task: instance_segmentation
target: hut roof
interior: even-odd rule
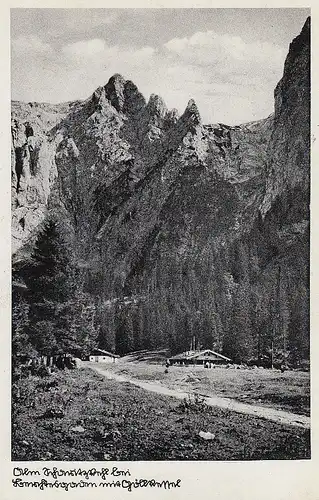
[[[213,355],[225,360],[226,361],[231,361],[231,359],[221,354],[210,349],[204,349],[206,350],[188,351],[184,352],[176,355],[170,358],[172,360],[188,360],[195,359],[202,356],[209,354]]]
[[[120,356],[116,354],[112,353],[102,349],[96,348],[91,351],[93,352],[97,352],[101,354],[102,355],[107,355],[112,357],[119,358]]]

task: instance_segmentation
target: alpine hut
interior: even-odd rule
[[[170,358],[169,360],[171,364],[188,365],[192,364],[195,365],[204,365],[207,363],[216,365],[227,364],[231,362],[231,359],[221,354],[209,349],[199,350],[187,351],[176,355]]]
[[[102,349],[96,348],[90,353],[89,357],[89,361],[94,362],[111,363],[115,363],[120,356]]]

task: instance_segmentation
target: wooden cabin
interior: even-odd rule
[[[175,355],[169,359],[171,364],[186,365],[205,365],[207,363],[216,365],[227,364],[231,362],[231,359],[221,354],[209,349],[204,349],[206,350],[187,351],[183,353]]]
[[[115,363],[120,356],[113,353],[111,353],[105,350],[96,348],[97,349],[93,349],[89,356],[89,361],[93,362],[108,363]]]

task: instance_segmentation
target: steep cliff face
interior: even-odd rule
[[[309,261],[308,256],[309,248],[310,158],[310,18],[305,24],[299,36],[292,41],[285,63],[283,76],[275,90],[275,103],[274,128],[268,146],[267,154],[268,158],[264,198],[259,209],[264,222],[264,231],[270,237],[278,255],[284,262],[296,258],[304,270],[303,280],[304,286],[308,286]],[[290,269],[287,273],[294,274],[296,260],[290,263]]]
[[[296,196],[300,199],[298,205],[303,204],[303,219],[295,214],[296,222],[307,222],[308,218],[309,192],[310,136],[310,18],[305,24],[299,36],[294,39],[290,45],[289,52],[285,62],[284,73],[275,90],[275,127],[269,144],[268,153],[269,158],[267,175],[265,196],[261,208],[261,213],[265,216],[272,206],[277,198],[287,197],[286,204]],[[286,206],[286,212],[290,211],[290,207]]]
[[[12,117],[11,132],[12,136],[11,155],[12,203],[12,248],[13,254],[27,243],[36,231],[38,226],[44,219],[47,213],[47,205],[52,186],[58,174],[55,161],[56,141],[51,139],[48,135],[48,131],[68,113],[73,104],[68,104],[55,106],[47,104],[12,102]]]
[[[309,183],[309,21],[292,44],[285,65],[284,74],[275,91],[275,114],[263,120],[236,126],[221,124],[203,125],[196,103],[192,99],[181,116],[174,110],[168,110],[160,96],[152,95],[147,103],[133,83],[115,74],[105,86],[99,88],[85,101],[54,106],[14,103],[12,116],[13,250],[21,252],[46,216],[55,212],[67,225],[76,258],[86,270],[86,289],[106,304],[101,321],[105,326],[103,345],[112,347],[115,343],[119,351],[151,345],[169,344],[174,349],[188,346],[189,339],[195,333],[203,343],[231,353],[232,339],[244,334],[247,349],[260,355],[263,343],[269,343],[269,331],[277,328],[278,344],[286,346],[288,336],[298,336],[303,319],[307,314],[307,275],[296,271],[294,260],[298,253],[298,265],[307,264],[307,238]],[[109,309],[112,301],[125,296],[140,298],[123,311]],[[299,319],[292,315],[296,297],[304,298],[305,308]],[[271,323],[279,313],[281,327]],[[286,311],[280,312],[280,299]]]

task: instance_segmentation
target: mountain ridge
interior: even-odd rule
[[[189,338],[196,333],[207,346],[223,345],[224,353],[231,355],[235,339],[244,333],[245,342],[260,351],[269,347],[270,332],[276,331],[278,353],[291,338],[300,338],[302,356],[306,356],[309,348],[307,333],[302,333],[303,326],[308,324],[308,297],[309,193],[310,19],[300,33],[292,43],[285,64],[283,77],[275,89],[275,112],[265,119],[234,126],[223,124],[203,124],[195,101],[190,100],[181,116],[174,110],[168,110],[163,100],[153,93],[147,102],[134,84],[117,73],[85,100],[55,105],[13,103],[12,120],[12,219],[13,251],[15,261],[27,260],[40,227],[47,217],[56,217],[61,221],[77,262],[85,263],[86,275],[85,287],[96,303],[101,299],[105,302],[124,296],[145,297],[136,308],[130,306],[124,311],[99,311],[102,330],[101,346],[120,351],[163,343],[175,349],[187,347]],[[304,305],[296,313],[295,304],[299,301]]]

